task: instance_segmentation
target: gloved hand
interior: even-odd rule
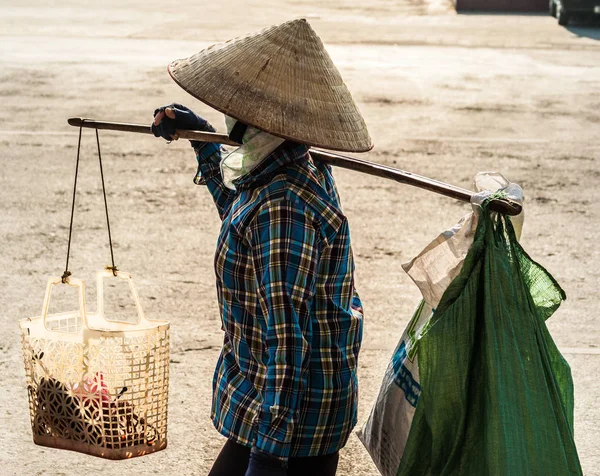
[[[196,130],[208,132],[216,132],[215,128],[204,119],[196,114],[187,107],[177,103],[158,108],[154,112],[154,120],[151,127],[153,134],[157,137],[162,137],[169,141],[174,140],[178,140],[177,129],[184,130]]]
[[[244,476],[287,476],[287,471],[282,461],[263,452],[253,449],[251,452],[248,468]]]

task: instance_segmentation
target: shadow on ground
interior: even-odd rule
[[[592,39],[596,40],[600,40],[600,15],[594,17],[575,17],[570,21],[568,26],[566,27],[568,31],[578,36]]]
[[[595,40],[600,40],[600,15],[574,15],[569,21],[569,25],[565,27],[567,30],[579,37],[588,38]],[[483,15],[488,16],[492,15],[505,16],[520,16],[541,17],[548,16],[548,12],[509,12],[477,10],[471,11],[458,11],[458,15],[473,16]],[[557,22],[557,28],[561,28],[560,27]]]
[[[465,16],[476,16],[480,15],[491,16],[500,16],[504,17],[517,16],[540,17],[548,16],[548,12],[521,12],[517,11],[513,12],[507,11],[499,11],[477,10],[464,10],[462,11],[457,11],[457,14]]]

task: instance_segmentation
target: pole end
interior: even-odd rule
[[[67,119],[67,121],[69,125],[77,127],[81,127],[84,122],[85,121],[90,119],[86,119],[79,117],[72,117]]]
[[[490,202],[490,209],[497,212],[511,216],[515,216],[521,213],[522,209],[521,204],[510,199],[495,199]]]

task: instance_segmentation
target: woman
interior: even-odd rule
[[[354,269],[348,224],[341,210],[335,184],[329,167],[310,158],[309,145],[348,151],[366,151],[373,147],[363,120],[339,74],[316,34],[305,20],[296,20],[220,45],[213,46],[189,58],[173,62],[168,69],[174,80],[191,94],[225,114],[228,133],[241,147],[227,155],[218,144],[191,141],[198,161],[197,184],[205,184],[212,195],[222,221],[215,259],[218,297],[225,339],[214,376],[212,418],[216,429],[228,439],[210,472],[210,476],[335,475],[339,451],[345,444],[356,421],[357,395],[357,359],[362,336],[362,306],[354,288],[353,273]],[[152,131],[167,140],[177,139],[175,129],[215,131],[211,125],[184,106],[176,104],[156,109]]]

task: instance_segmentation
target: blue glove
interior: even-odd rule
[[[154,120],[151,127],[155,137],[162,137],[169,141],[179,139],[176,135],[176,130],[196,130],[208,132],[216,132],[215,128],[204,119],[196,114],[188,108],[178,103],[171,103],[173,104],[158,108],[154,112]]]
[[[263,452],[253,449],[251,452],[248,468],[244,476],[287,476],[287,471],[282,461]]]

